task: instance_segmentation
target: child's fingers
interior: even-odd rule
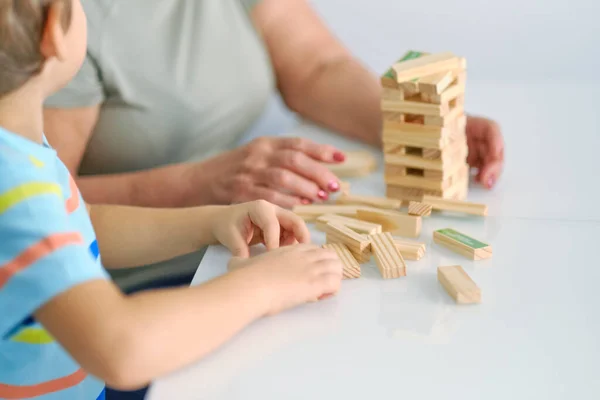
[[[291,211],[279,208],[276,212],[279,223],[284,230],[294,233],[292,234],[299,243],[310,243],[310,233],[307,226],[303,219],[296,214]]]
[[[240,231],[234,227],[229,229],[226,238],[222,242],[223,245],[228,248],[234,257],[247,258],[249,257],[249,249],[247,241],[243,238]]]
[[[277,215],[274,206],[266,202],[258,202],[256,207],[250,211],[249,215],[252,222],[255,225],[262,231],[262,235],[264,239],[265,246],[270,250],[278,248],[279,246],[281,231]]]

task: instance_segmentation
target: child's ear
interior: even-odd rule
[[[62,21],[64,20],[63,15],[66,11],[63,2],[52,2],[49,8],[42,35],[42,38],[40,48],[41,53],[45,60],[47,60],[54,57],[61,61],[65,60],[67,53],[67,49],[66,30],[63,25]]]

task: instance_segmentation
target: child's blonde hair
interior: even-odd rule
[[[70,23],[72,0],[0,0],[0,97],[19,88],[32,77],[40,72],[45,61],[40,51],[40,45],[50,6],[54,3],[64,3],[62,23],[64,30],[68,29]]]

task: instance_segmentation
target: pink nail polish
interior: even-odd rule
[[[339,162],[343,162],[345,159],[345,155],[341,152],[335,152],[333,155],[333,157],[334,161]]]
[[[333,192],[335,192],[339,190],[340,188],[339,183],[336,181],[331,181],[328,185],[329,190]]]
[[[311,203],[312,202],[308,199],[302,199],[301,202],[303,205],[307,205]]]
[[[325,191],[321,190],[317,194],[319,198],[323,200],[327,200],[328,199],[328,195]]]
[[[493,176],[489,178],[488,179],[487,184],[488,188],[491,188],[494,184],[494,178]]]

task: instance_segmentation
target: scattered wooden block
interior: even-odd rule
[[[349,228],[340,224],[333,222],[329,222],[326,228],[326,243],[340,243],[345,245],[359,263],[364,263],[370,261],[371,249],[371,245],[369,240],[367,237],[357,233]]]
[[[356,215],[356,212],[359,207],[355,206],[333,205],[298,205],[293,208],[293,212],[300,216],[306,221],[312,221],[316,220],[320,216],[326,214],[336,214],[344,216],[349,216],[351,217]]]
[[[349,151],[345,153],[346,157],[345,161],[341,163],[335,164],[324,163],[324,165],[339,178],[350,177],[359,177],[368,175],[377,169],[377,160],[371,152],[365,151]]]
[[[346,246],[342,244],[338,243],[331,243],[325,244],[322,247],[326,249],[331,249],[335,251],[343,264],[343,279],[355,279],[361,277],[361,270],[360,266],[354,257]]]
[[[389,232],[382,233],[369,236],[371,243],[371,247],[376,263],[381,274],[384,279],[391,279],[406,276],[406,264],[401,254],[397,248],[391,235]]]
[[[425,243],[421,243],[408,241],[396,238],[394,238],[394,242],[396,246],[405,260],[419,260],[425,255],[426,251],[426,247]]]
[[[492,247],[488,244],[479,241],[471,237],[450,228],[434,231],[433,236],[434,242],[443,246],[470,259],[475,260],[487,259],[492,257]]]
[[[356,219],[333,214],[324,214],[326,215],[319,216],[316,221],[316,228],[322,231],[326,231],[328,223],[332,222],[346,227],[360,234],[364,234],[369,235],[382,232],[382,228],[381,225],[368,222]]]
[[[340,181],[340,193],[345,194],[349,193],[350,192],[350,188],[351,186],[349,182],[345,181]]]
[[[401,201],[395,199],[391,199],[383,197],[370,196],[354,195],[347,194],[338,197],[336,201],[337,204],[352,205],[362,205],[385,209],[390,209],[395,210],[400,209],[401,205]]]
[[[432,208],[431,204],[424,203],[412,201],[409,203],[408,214],[411,215],[420,216],[422,217],[431,215]]]
[[[420,235],[422,227],[422,218],[417,216],[413,216],[400,212],[370,208],[362,208],[357,211],[356,218],[362,220],[382,225],[383,232],[391,232],[392,234],[407,237],[417,237]]]
[[[464,304],[481,303],[481,290],[459,264],[454,266],[447,266],[439,267],[437,275],[440,282],[450,296],[459,304]]]
[[[487,205],[478,203],[469,202],[458,200],[445,199],[436,196],[424,195],[423,198],[423,202],[427,203],[432,205],[433,209],[443,211],[451,211],[475,215],[482,216],[488,216],[488,209]]]

